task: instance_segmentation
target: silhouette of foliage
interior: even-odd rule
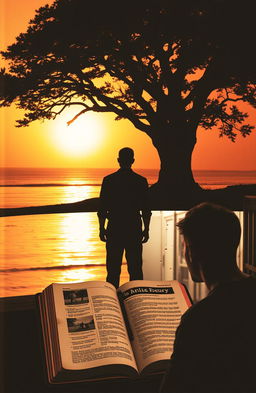
[[[9,63],[8,70],[1,70],[0,79],[4,87],[0,95],[0,106],[7,106],[15,102],[19,108],[25,109],[25,117],[17,122],[19,126],[25,126],[37,119],[55,119],[65,108],[76,105],[81,108],[69,124],[79,116],[89,111],[115,113],[117,120],[129,119],[137,129],[147,134],[158,151],[161,162],[160,174],[169,176],[174,164],[169,157],[174,156],[174,161],[186,151],[183,164],[179,164],[187,174],[187,182],[193,181],[189,168],[193,149],[196,142],[196,131],[199,125],[206,129],[219,129],[220,136],[226,136],[233,142],[239,133],[243,136],[249,135],[254,128],[248,121],[247,105],[256,106],[255,81],[255,63],[253,47],[254,1],[245,0],[241,3],[228,0],[197,1],[179,0],[131,0],[125,4],[117,0],[99,3],[82,0],[56,0],[53,5],[40,8],[29,25],[27,32],[20,34],[15,43],[1,54]]]

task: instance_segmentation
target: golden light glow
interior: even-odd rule
[[[95,246],[92,240],[93,236],[94,225],[92,225],[96,219],[93,213],[73,213],[69,214],[64,214],[61,223],[60,231],[62,235],[61,240],[60,249],[64,251],[63,258],[63,265],[86,265],[86,263],[92,263],[92,260],[89,259],[92,254],[96,253]]]
[[[103,138],[103,125],[96,113],[86,113],[78,118],[71,124],[68,127],[67,122],[72,119],[77,112],[73,111],[68,111],[62,115],[54,121],[54,133],[53,131],[54,139],[54,143],[56,146],[67,154],[76,156],[81,155],[87,154],[92,152],[99,148],[102,142]]]
[[[89,280],[105,280],[105,270],[101,263],[105,263],[104,251],[105,245],[101,242],[94,241],[96,232],[98,233],[97,215],[93,213],[72,213],[70,214],[63,214],[59,230],[61,234],[59,245],[59,247],[63,252],[62,264],[68,266],[74,265],[74,269],[59,272],[58,282],[63,282],[67,281],[72,282],[79,282]],[[101,255],[96,260],[93,255]],[[95,265],[86,267],[87,264],[92,265],[95,263]],[[81,268],[78,267],[79,264]]]
[[[81,187],[83,186],[77,187],[79,186],[73,185],[75,186],[63,187],[63,194],[62,192],[63,199],[63,203],[75,202],[91,198],[91,195],[94,190],[93,189],[91,186],[87,186]]]
[[[72,270],[62,271],[59,277],[58,282],[82,282],[88,280],[95,280],[95,275],[93,271],[93,269],[76,269]]]

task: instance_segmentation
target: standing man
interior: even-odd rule
[[[118,162],[121,169],[105,177],[102,184],[100,195],[100,204],[98,212],[99,226],[99,233],[100,239],[106,243],[106,250],[107,254],[106,258],[107,276],[106,281],[111,282],[117,289],[119,286],[119,280],[121,269],[123,252],[125,252],[130,280],[134,280],[143,279],[142,262],[142,243],[148,242],[149,234],[149,227],[151,212],[148,206],[148,184],[146,179],[133,171],[131,167],[134,162],[134,153],[131,148],[125,147],[119,151]],[[144,229],[142,229],[142,222],[143,220]],[[107,228],[105,226],[107,220]]]
[[[170,365],[160,390],[161,393],[249,393],[256,392],[255,368],[256,360],[256,342],[255,338],[256,326],[256,279],[241,272],[236,263],[237,248],[239,244],[241,231],[239,219],[234,213],[223,207],[208,203],[203,203],[191,209],[178,224],[180,231],[184,238],[186,250],[185,254],[187,265],[193,281],[198,282],[205,282],[209,292],[208,296],[194,305],[186,311],[176,332],[173,355],[170,360]]]

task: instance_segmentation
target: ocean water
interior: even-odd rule
[[[0,297],[35,294],[53,282],[96,280],[104,280],[106,275],[105,262],[105,244],[98,239],[98,222],[96,213],[76,213],[5,217],[0,218]],[[21,207],[73,202],[99,196],[102,177],[114,170],[112,169],[40,169],[12,168],[0,170],[0,207]],[[247,172],[217,171],[195,171],[195,180],[205,188],[222,187],[233,184],[249,184],[256,183],[256,171]],[[157,170],[135,170],[146,177],[150,185],[157,180]],[[128,281],[128,276],[125,263],[122,268],[121,283]]]

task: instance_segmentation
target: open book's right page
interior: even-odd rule
[[[154,362],[170,359],[173,347],[176,329],[179,324],[182,314],[190,307],[191,303],[183,285],[176,281],[155,281],[140,280],[129,282],[121,286],[118,290],[122,292],[122,297],[128,320],[131,330],[131,342],[139,371],[140,373],[146,367]]]

